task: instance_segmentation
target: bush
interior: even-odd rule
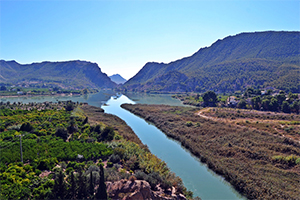
[[[98,124],[94,127],[93,131],[97,133],[101,133],[101,128],[100,124]]]
[[[187,121],[189,122],[186,122],[186,126],[190,127],[194,125],[193,124],[191,121]]]
[[[113,140],[115,133],[114,134],[114,129],[112,127],[106,126],[101,135],[101,139],[105,141],[109,141]]]
[[[65,142],[66,141],[68,137],[68,133],[66,129],[64,127],[61,127],[57,128],[57,129],[55,133],[55,136],[62,138]]]
[[[147,174],[141,171],[137,171],[135,174],[135,176],[137,179],[138,180],[147,180],[148,176]]]
[[[24,131],[29,132],[33,130],[33,129],[32,125],[28,122],[27,123],[23,123],[20,128],[20,131]]]
[[[107,162],[107,167],[113,167],[113,163],[111,162]]]
[[[71,167],[69,167],[66,169],[66,173],[69,174],[75,170]]]
[[[113,163],[117,163],[120,162],[121,159],[119,155],[116,155],[114,154],[110,156],[109,161]]]
[[[72,101],[68,101],[65,107],[66,111],[72,111],[75,107]]]

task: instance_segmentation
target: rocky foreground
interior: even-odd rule
[[[185,196],[181,194],[177,194],[175,189],[174,187],[166,193],[158,186],[156,191],[151,190],[150,184],[146,181],[142,180],[130,180],[122,179],[122,180],[114,182],[106,182],[107,188],[108,196],[113,199],[132,200],[142,200],[140,199],[149,200],[186,200]]]

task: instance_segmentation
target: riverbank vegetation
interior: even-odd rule
[[[4,84],[0,85],[0,97],[30,96],[34,96],[59,95],[83,95],[91,93],[95,93],[99,91],[96,89],[86,89],[88,88],[82,89],[68,89],[50,85],[51,86],[41,85],[35,85],[21,84],[17,85],[7,84]]]
[[[106,192],[105,181],[117,181],[124,179],[134,180],[139,179],[148,181],[153,191],[161,190],[160,196],[171,196],[168,192],[173,186],[178,194],[184,194],[191,199],[192,193],[187,191],[180,178],[171,172],[165,163],[152,154],[140,141],[131,129],[127,126],[125,122],[113,115],[105,114],[101,108],[93,107],[86,104],[81,104],[68,101],[53,103],[49,102],[24,104],[20,103],[1,103],[0,120],[0,148],[1,152],[0,163],[1,190],[0,199],[105,199],[110,197]],[[20,143],[22,147],[22,156],[20,152]],[[130,194],[120,194],[124,197]]]
[[[263,111],[281,112],[288,113],[294,113],[299,114],[300,110],[300,101],[298,93],[288,93],[288,94],[283,91],[274,91],[270,89],[262,91],[258,89],[248,88],[242,93],[239,91],[237,91],[233,94],[217,94],[212,91],[208,91],[202,94],[196,93],[189,93],[173,95],[174,98],[181,100],[184,104],[191,105],[199,107],[215,106],[220,107],[225,107],[247,109],[251,109]]]
[[[226,109],[214,108],[203,110],[199,110],[199,108],[185,107],[175,107],[163,105],[159,105],[123,104],[122,107],[139,116],[153,123],[159,128],[168,136],[180,141],[182,145],[189,150],[210,168],[217,173],[221,175],[237,189],[241,193],[250,199],[299,199],[300,162],[299,123],[299,115],[287,114],[282,113],[269,117],[260,113],[256,114],[238,111],[232,112]],[[268,121],[261,122],[265,116]],[[217,116],[227,114],[224,118]]]

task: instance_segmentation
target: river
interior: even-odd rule
[[[102,107],[106,113],[114,114],[124,120],[133,130],[141,140],[145,144],[149,147],[150,151],[158,157],[167,163],[168,167],[182,179],[187,189],[193,192],[194,196],[199,196],[202,200],[211,199],[247,199],[242,196],[228,183],[220,176],[217,175],[209,169],[194,156],[177,142],[169,138],[157,128],[143,119],[121,108],[120,105],[126,103],[162,104],[183,106],[179,100],[173,99],[170,95],[158,94],[145,94],[129,93],[125,95],[116,95],[112,92],[106,91],[90,95],[67,97],[51,97],[53,96],[44,97],[10,98],[0,99],[0,101],[21,102],[27,103],[30,102],[58,101],[69,100],[81,102],[86,102],[94,106]]]

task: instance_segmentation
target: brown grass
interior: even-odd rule
[[[300,195],[299,185],[300,175],[300,164],[296,164],[295,159],[289,159],[292,154],[296,158],[300,158],[300,145],[297,141],[284,137],[269,133],[268,130],[263,130],[258,127],[239,125],[230,121],[205,118],[195,114],[200,111],[195,108],[149,105],[134,105],[126,104],[121,106],[153,123],[167,135],[179,141],[203,162],[207,163],[208,167],[224,177],[239,191],[244,194],[250,199],[299,199]],[[284,159],[274,159],[280,156]]]

